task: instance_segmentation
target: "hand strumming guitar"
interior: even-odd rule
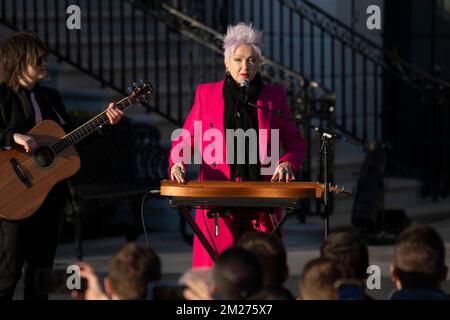
[[[14,142],[19,145],[23,147],[27,153],[33,152],[37,147],[38,146],[36,141],[32,136],[16,133],[14,133],[13,138]]]

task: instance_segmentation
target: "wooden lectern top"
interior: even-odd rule
[[[161,196],[179,197],[186,198],[232,198],[236,199],[243,198],[248,198],[259,199],[257,198],[286,199],[317,198],[323,197],[324,185],[317,182],[254,182],[214,181],[190,181],[183,185],[174,181],[162,180],[160,187],[160,192]],[[341,188],[330,186],[330,192],[341,193],[350,193]]]

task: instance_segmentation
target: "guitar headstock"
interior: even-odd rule
[[[345,187],[341,187],[337,185],[333,186],[330,183],[329,188],[329,190],[334,193],[339,194],[348,195],[352,195],[353,193],[352,191],[348,190],[345,189]]]
[[[133,84],[129,89],[130,94],[128,95],[127,100],[129,100],[130,104],[133,104],[145,102],[146,100],[150,99],[154,96],[155,92],[155,90],[151,84],[147,81],[140,80],[140,85],[135,82]]]

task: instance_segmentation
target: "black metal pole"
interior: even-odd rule
[[[186,206],[180,206],[178,207],[182,210],[179,211],[186,220],[197,237],[211,258],[215,261],[218,255],[215,250],[214,250],[201,230],[198,226],[194,219],[191,215],[189,210],[188,210]]]
[[[328,146],[329,140],[333,137],[327,133],[323,133],[321,140],[322,142],[321,151],[323,155],[324,171],[324,191],[323,195],[324,213],[323,217],[324,223],[324,239],[328,238],[329,230],[329,196],[328,161]]]

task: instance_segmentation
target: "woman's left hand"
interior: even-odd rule
[[[118,109],[114,107],[114,103],[110,103],[108,106],[106,114],[109,120],[110,124],[114,125],[115,124],[119,122],[123,115],[124,114],[123,111]]]
[[[282,162],[277,166],[271,180],[272,182],[279,181],[284,181],[289,182],[296,179],[295,178],[294,171],[292,165],[288,162]]]

